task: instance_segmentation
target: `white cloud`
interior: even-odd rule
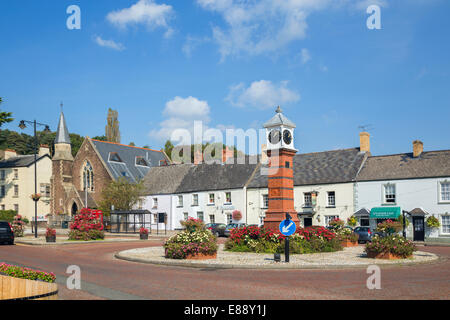
[[[114,25],[121,28],[125,28],[130,25],[145,24],[151,30],[158,28],[162,28],[166,29],[164,36],[167,38],[173,34],[173,30],[169,25],[169,21],[175,13],[172,6],[164,4],[158,4],[153,0],[140,0],[130,7],[111,12],[107,16],[107,20]]]
[[[112,40],[105,40],[100,37],[100,36],[96,36],[95,35],[94,40],[99,46],[110,48],[115,50],[120,51],[124,50],[126,48],[120,43],[118,43]]]
[[[253,82],[247,89],[243,83],[230,87],[230,92],[226,99],[228,101],[234,106],[243,107],[254,107],[260,109],[266,109],[290,103],[297,102],[300,100],[300,95],[295,91],[287,88],[288,82],[283,80],[279,85],[273,84],[271,81],[263,80]]]
[[[192,57],[191,56],[193,52],[197,47],[203,43],[210,41],[210,39],[206,37],[202,38],[198,37],[194,37],[189,35],[186,38],[186,40],[182,48],[183,53],[188,57]]]
[[[306,64],[307,62],[311,60],[311,56],[308,49],[304,48],[301,51],[301,60],[302,64]]]

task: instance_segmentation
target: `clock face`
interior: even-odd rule
[[[277,144],[281,139],[281,132],[279,130],[275,129],[269,133],[269,137],[268,138],[270,143],[273,144]]]
[[[283,135],[283,140],[287,145],[291,144],[292,140],[292,135],[290,131],[288,130],[284,130]]]

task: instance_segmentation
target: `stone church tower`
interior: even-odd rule
[[[73,172],[72,171],[74,159],[72,155],[70,138],[63,112],[61,111],[58,127],[54,144],[54,155],[52,159],[52,168],[53,172],[52,179],[52,204],[51,209],[53,214],[71,214],[66,206],[66,199],[67,195],[72,189]],[[79,209],[77,207],[75,211]]]

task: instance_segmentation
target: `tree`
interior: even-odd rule
[[[111,142],[120,143],[121,139],[120,134],[118,116],[118,112],[109,108],[108,113],[107,120],[107,124],[105,128],[105,133],[107,140],[107,141]]]
[[[4,112],[0,111],[0,126],[1,128],[2,124],[11,122],[15,119],[11,118],[12,114],[11,112]],[[0,96],[0,105],[3,101],[1,97]]]
[[[174,146],[170,140],[167,140],[165,144],[164,150],[169,159],[171,159],[171,154],[174,147]]]
[[[130,146],[136,146],[134,142],[130,142],[129,145]]]
[[[92,138],[93,140],[106,141],[107,141],[107,137],[104,135],[100,136],[96,136]]]
[[[113,205],[115,210],[132,210],[133,208],[144,194],[144,185],[142,180],[135,184],[130,182],[123,177],[116,180],[111,182],[107,187],[102,190],[102,200],[100,200],[100,208],[107,217],[110,213],[111,207]]]

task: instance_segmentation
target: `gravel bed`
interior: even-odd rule
[[[370,265],[375,264],[379,265],[404,264],[411,264],[429,262],[437,260],[438,256],[429,252],[416,251],[412,258],[395,260],[373,259],[367,257],[362,246],[346,248],[342,251],[329,253],[301,254],[290,255],[290,263],[284,263],[284,254],[281,255],[282,262],[278,263],[274,261],[274,254],[238,253],[223,251],[224,246],[220,244],[216,259],[202,260],[188,260],[166,259],[164,256],[164,250],[162,247],[140,248],[127,250],[119,252],[116,256],[118,258],[132,261],[168,265],[180,265],[201,267],[202,265],[206,267],[232,267],[236,268],[243,267],[278,267],[282,268],[287,267],[310,268],[333,267],[350,267]]]

